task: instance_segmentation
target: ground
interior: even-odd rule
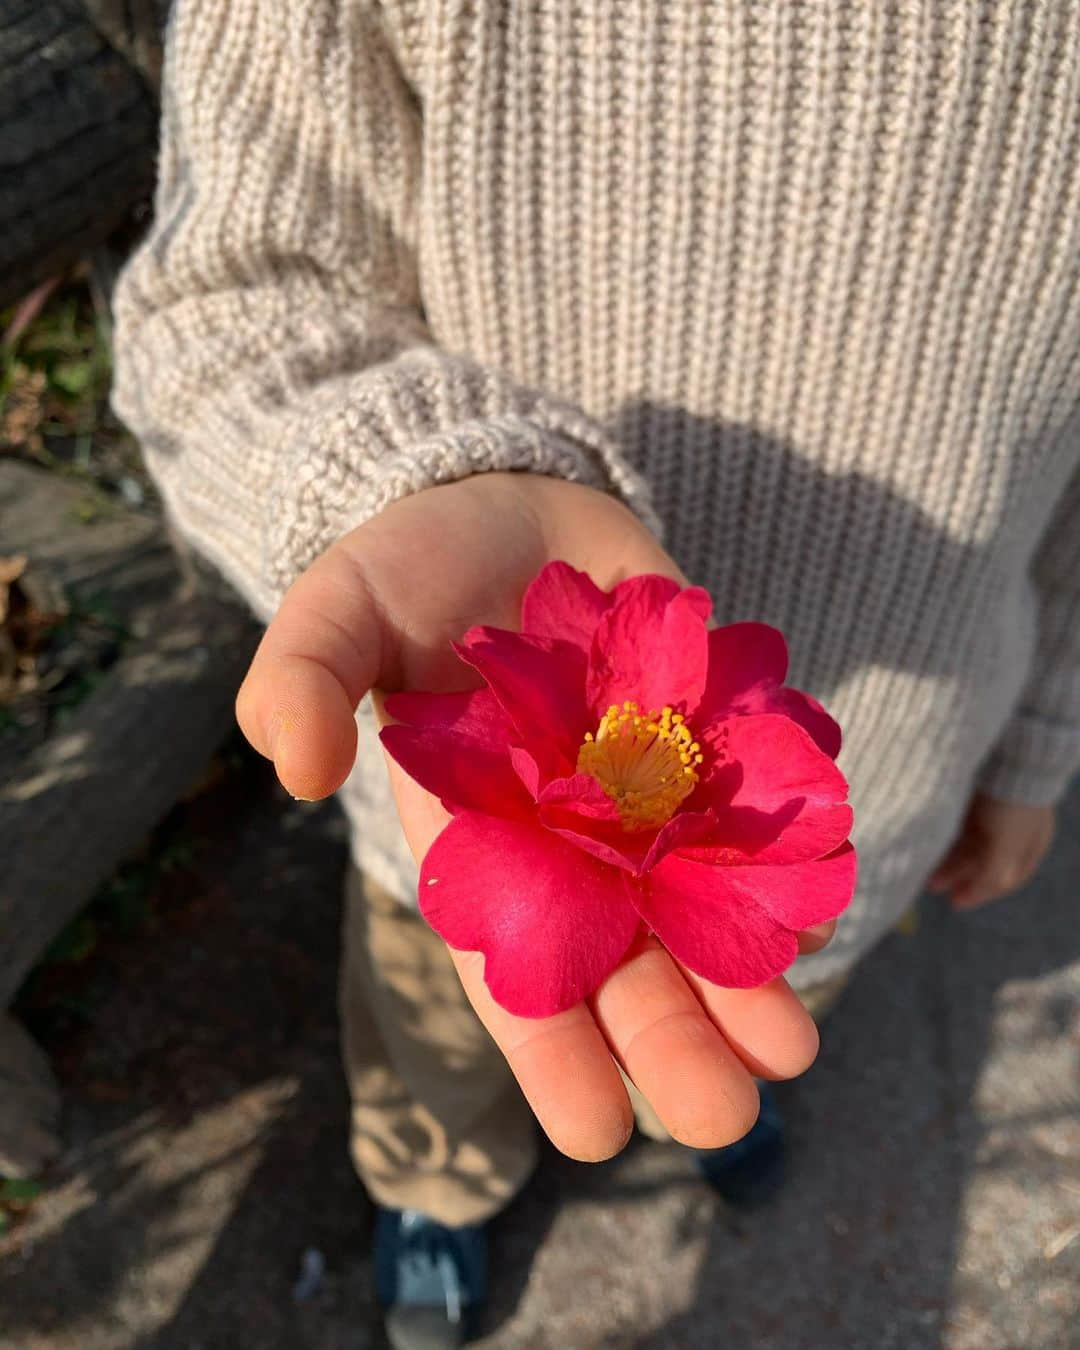
[[[794,1179],[771,1210],[737,1218],[704,1189],[679,1148],[638,1141],[605,1166],[577,1165],[548,1150],[529,1189],[498,1222],[493,1247],[496,1296],[482,1344],[493,1350],[755,1347],[759,1350],[1068,1350],[1080,1316],[1080,1122],[1076,1108],[1080,946],[1074,893],[1080,872],[1080,796],[1072,798],[1050,866],[1027,894],[962,919],[927,901],[915,933],[892,935],[867,962],[824,1030],[822,1055],[810,1074],[783,1093],[794,1136]],[[172,838],[173,867],[152,869],[156,894],[144,922],[103,924],[91,956],[27,994],[23,1005],[51,1046],[66,1088],[66,1153],[31,1212],[0,1241],[0,1344],[13,1350],[247,1350],[339,1350],[379,1345],[368,1264],[370,1209],[349,1167],[334,1008],[339,879],[345,836],[335,809],[288,802],[249,764],[231,790],[205,793],[183,824],[198,849]],[[296,1282],[307,1250],[318,1251],[326,1271],[309,1298],[296,1299]]]

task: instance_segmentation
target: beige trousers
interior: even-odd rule
[[[361,1180],[375,1201],[387,1207],[416,1209],[449,1226],[483,1222],[502,1209],[524,1184],[538,1161],[536,1123],[507,1065],[467,1002],[446,948],[419,915],[350,868],[345,889],[340,997],[343,1054],[352,1102],[351,1152]],[[647,1101],[627,1082],[638,1128],[651,1138],[671,1138]],[[844,986],[841,978],[802,995],[814,1016],[821,1016]]]

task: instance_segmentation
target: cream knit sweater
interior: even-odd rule
[[[689,577],[713,591],[721,621],[752,617],[778,624],[791,640],[794,680],[820,696],[842,721],[863,866],[860,892],[832,947],[795,973],[799,983],[847,968],[894,921],[953,834],[974,783],[1033,804],[1055,800],[1080,759],[1080,4],[1058,0],[312,0],[180,0],[168,43],[160,184],[155,225],[118,288],[116,407],[139,436],[176,522],[266,618],[292,580],[333,539],[403,494],[479,471],[507,468],[566,476],[619,493],[658,529]],[[346,792],[358,861],[407,898],[416,876],[396,828],[369,720],[362,714],[362,754]]]

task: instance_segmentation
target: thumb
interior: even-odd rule
[[[268,628],[237,697],[237,719],[256,750],[272,759],[282,784],[296,797],[318,799],[334,792],[350,773],[356,754],[355,706],[373,687],[400,688],[405,677],[436,689],[464,672],[448,643],[476,621],[505,623],[518,611],[523,583],[544,561],[542,533],[532,513],[513,508],[514,476],[492,474],[456,481],[407,496],[340,538],[293,583]]]
[[[357,732],[354,717],[356,706],[372,686],[387,676],[385,656],[388,643],[378,607],[355,552],[335,545],[314,562],[289,589],[260,643],[236,700],[236,716],[242,731],[257,751],[273,761],[280,781],[294,797],[312,800],[331,795],[346,779],[355,760]]]

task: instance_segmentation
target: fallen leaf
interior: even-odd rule
[[[5,623],[10,607],[10,592],[12,585],[24,574],[28,560],[25,555],[19,555],[0,556],[0,624]]]

